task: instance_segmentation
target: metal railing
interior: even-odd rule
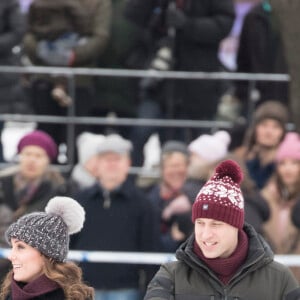
[[[68,84],[68,92],[71,98],[75,99],[74,104],[67,107],[67,117],[28,115],[6,114],[0,115],[0,121],[30,122],[57,123],[66,124],[67,130],[67,153],[69,166],[74,164],[75,142],[75,126],[80,124],[91,125],[130,126],[178,127],[185,128],[232,128],[232,122],[203,120],[196,121],[188,120],[143,119],[127,118],[99,117],[75,117],[76,105],[76,76],[80,76],[134,78],[148,77],[168,79],[191,80],[245,80],[249,82],[249,89],[255,88],[257,81],[286,82],[290,80],[289,74],[270,74],[258,73],[254,74],[244,73],[218,72],[204,72],[172,71],[140,70],[118,69],[84,68],[52,67],[32,66],[17,67],[19,66],[0,66],[0,73],[8,73],[52,75],[63,75],[67,78]]]
[[[287,74],[270,74],[258,73],[254,74],[244,73],[218,72],[196,72],[174,71],[139,70],[117,69],[66,68],[60,67],[43,67],[29,66],[25,67],[5,66],[0,66],[0,73],[40,74],[55,75],[64,75],[68,80],[68,91],[71,97],[76,100],[75,87],[75,76],[91,76],[137,78],[146,77],[187,80],[242,80],[249,81],[249,88],[255,88],[256,82],[260,81],[281,82],[288,82],[291,77]],[[74,127],[79,124],[98,125],[121,126],[144,126],[167,127],[209,128],[231,128],[232,122],[203,120],[199,121],[186,120],[144,119],[121,118],[101,117],[75,117],[75,108],[72,104],[68,109],[66,117],[10,114],[4,114],[0,115],[0,121],[31,122],[37,122],[66,124],[67,128],[67,142],[69,157],[72,165],[72,154],[74,150],[75,140],[75,132]],[[77,261],[104,262],[125,263],[158,264],[174,260],[176,259],[173,253],[140,253],[91,251],[70,251],[68,258]],[[279,261],[288,266],[300,266],[300,255],[275,255],[275,260]],[[0,258],[8,257],[9,249],[0,248]]]

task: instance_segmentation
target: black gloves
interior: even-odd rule
[[[176,7],[175,3],[174,5],[169,5],[169,6],[166,12],[166,25],[169,27],[173,27],[177,29],[179,29],[183,27],[185,25],[186,21],[186,17],[183,11],[177,8]]]
[[[300,288],[297,288],[293,290],[286,295],[285,300],[299,300],[300,298]]]

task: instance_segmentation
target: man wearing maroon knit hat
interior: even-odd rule
[[[148,286],[147,292],[144,300],[191,299],[206,299],[275,300],[282,300],[290,292],[297,288],[298,284],[290,271],[286,266],[274,261],[274,256],[270,248],[260,235],[258,235],[252,226],[244,222],[244,201],[240,186],[243,176],[241,169],[237,163],[231,160],[227,160],[220,163],[217,167],[214,174],[201,189],[196,198],[192,210],[192,220],[194,224],[194,233],[179,248],[176,253],[177,261],[162,265]]]

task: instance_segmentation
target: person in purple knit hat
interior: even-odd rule
[[[49,199],[55,195],[67,195],[67,183],[60,171],[54,168],[50,163],[56,159],[57,153],[57,147],[52,137],[45,132],[39,130],[35,130],[24,135],[17,144],[18,156],[18,162],[14,165],[0,171],[0,205],[0,210],[5,207],[12,211],[12,222],[23,215],[35,211],[42,211],[45,207]],[[0,268],[0,280],[7,271],[7,267]],[[8,266],[8,260],[6,265]]]
[[[44,150],[48,157],[50,161],[56,160],[55,159],[58,153],[57,145],[56,144],[51,136],[45,132],[40,130],[36,130],[34,131],[29,133],[22,137],[17,146],[18,153],[22,152],[23,149],[27,146],[35,146],[39,147]]]
[[[177,261],[163,264],[149,284],[144,300],[191,299],[225,299],[262,300],[266,299],[281,300],[289,293],[298,287],[298,283],[288,268],[274,260],[274,256],[269,246],[261,236],[257,234],[253,227],[244,221],[244,199],[240,187],[243,176],[241,169],[237,163],[231,160],[224,160],[216,167],[215,173],[199,191],[192,208],[192,220],[194,224],[194,233],[180,246],[176,252]]]

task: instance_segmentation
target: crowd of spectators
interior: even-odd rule
[[[209,4],[199,1],[186,1],[92,0],[60,1],[34,0],[16,0],[3,7],[3,12],[7,17],[3,19],[3,50],[8,52],[3,57],[2,65],[29,65],[33,66],[138,69],[216,72],[222,70],[253,73],[283,73],[287,71],[276,16],[267,0],[237,0],[215,1]],[[252,89],[245,81],[211,80],[166,80],[151,78],[112,78],[88,76],[75,76],[74,91],[68,76],[37,74],[20,74],[19,78],[5,73],[0,75],[0,81],[5,80],[1,86],[6,96],[1,102],[3,113],[10,112],[62,116],[72,113],[76,116],[114,116],[118,117],[202,120],[234,120],[239,116],[247,117],[253,101],[258,105],[266,100],[273,99],[287,103],[287,83],[260,82]],[[111,129],[116,130],[133,143],[133,166],[142,166],[144,160],[143,147],[153,132],[158,132],[161,144],[170,139],[183,140],[188,143],[210,129],[198,128],[175,129],[150,126],[118,126],[76,124],[75,129],[75,137],[85,130],[100,134],[106,133]],[[38,128],[51,135],[59,146],[67,142],[67,132],[65,124],[38,122]]]
[[[112,113],[118,117],[212,120],[219,119],[235,121],[239,115],[245,121],[237,137],[235,129],[193,130],[170,130],[137,126],[130,127],[76,126],[76,163],[70,172],[62,173],[57,164],[59,144],[66,142],[66,125],[39,123],[36,129],[22,137],[18,143],[16,162],[0,171],[0,246],[5,246],[2,234],[10,224],[28,212],[44,210],[47,200],[56,195],[74,197],[86,210],[86,220],[83,230],[71,239],[70,249],[92,251],[175,252],[178,247],[194,231],[190,216],[193,203],[200,189],[213,173],[214,169],[222,160],[229,158],[238,162],[245,174],[241,187],[245,201],[245,218],[267,241],[275,254],[300,254],[300,134],[289,129],[290,114],[287,102],[287,84],[259,84],[251,93],[256,93],[255,106],[251,115],[247,114],[249,96],[244,82],[183,81],[142,78],[113,79],[75,76],[75,95],[70,94],[67,78],[62,76],[25,74],[14,75],[0,74],[0,112],[33,113],[40,115],[66,115],[68,108],[74,106],[76,116],[106,116]],[[282,72],[286,71],[280,38],[270,4],[266,1],[211,0],[167,1],[133,0],[34,0],[28,1],[2,0],[0,7],[1,22],[0,31],[0,65],[29,65],[59,67],[89,67],[195,71]],[[84,279],[95,288],[96,299],[140,299],[157,266],[81,262]],[[142,185],[142,174],[131,174],[131,167],[143,166],[143,145],[154,131],[158,132],[162,146],[158,165],[154,167],[160,176]],[[0,277],[4,276],[9,265],[3,258],[0,262]],[[300,269],[291,268],[300,283]],[[253,29],[253,24],[263,26],[258,30]]]

